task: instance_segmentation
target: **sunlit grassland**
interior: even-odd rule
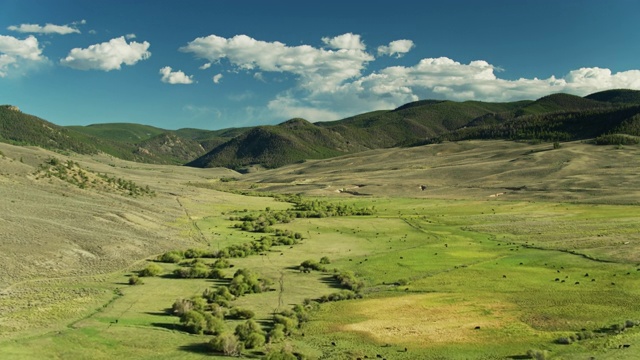
[[[331,277],[332,269],[352,271],[366,283],[363,299],[324,304],[301,329],[302,333],[289,339],[295,348],[314,358],[343,359],[380,355],[388,359],[446,358],[467,359],[522,356],[530,349],[545,349],[560,358],[639,356],[640,340],[636,329],[561,346],[553,340],[585,329],[593,331],[630,319],[640,321],[640,271],[636,271],[640,210],[635,206],[585,205],[543,202],[507,201],[434,200],[393,198],[356,198],[347,200],[329,199],[377,209],[376,215],[296,220],[273,227],[302,233],[304,240],[293,246],[276,246],[264,254],[231,260],[234,267],[225,271],[229,279],[236,269],[248,268],[273,281],[273,291],[243,296],[232,304],[255,311],[257,320],[267,327],[274,311],[282,311],[309,298],[316,298],[339,290]],[[118,288],[123,294],[104,307],[84,311],[86,318],[78,320],[72,313],[64,313],[73,321],[69,327],[47,334],[0,342],[0,353],[22,358],[211,358],[204,345],[211,337],[186,334],[180,327],[178,317],[168,316],[166,311],[177,298],[194,296],[225,281],[171,278],[175,264],[163,264],[163,276],[144,279],[145,285],[126,286],[127,273],[113,274],[103,289]],[[260,238],[263,234],[242,232],[233,228],[234,222],[227,219],[232,215],[271,209],[285,209],[291,205],[269,198],[230,195],[213,205],[205,198],[182,201],[187,213],[177,224],[192,225],[206,237],[203,248],[215,249]],[[319,260],[323,255],[331,259],[327,272],[302,273],[296,268],[303,260]],[[634,345],[623,352],[616,347],[622,343]],[[115,295],[104,289],[106,302]],[[239,322],[227,321],[230,330]]]

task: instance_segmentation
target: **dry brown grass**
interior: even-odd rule
[[[380,343],[410,344],[420,346],[443,343],[458,343],[462,344],[485,343],[493,341],[487,336],[487,330],[505,328],[511,323],[517,322],[517,317],[513,306],[509,304],[492,302],[488,300],[484,303],[480,303],[475,299],[471,301],[453,297],[447,294],[420,294],[393,298],[371,299],[357,303],[357,307],[347,307],[346,311],[357,317],[363,317],[367,319],[340,326],[340,330],[359,332],[371,337]],[[484,331],[478,331],[475,326],[479,326]]]

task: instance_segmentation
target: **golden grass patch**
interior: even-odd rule
[[[339,330],[358,332],[371,337],[381,343],[398,343],[425,346],[431,344],[450,343],[485,343],[490,340],[489,336],[494,330],[506,327],[508,323],[517,322],[515,313],[511,304],[498,302],[463,299],[450,294],[422,294],[390,298],[372,299],[350,304],[344,311],[367,320],[341,325]]]

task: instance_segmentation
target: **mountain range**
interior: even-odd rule
[[[273,168],[310,159],[321,159],[373,149],[423,145],[448,141],[495,139],[556,142],[593,139],[594,144],[619,144],[638,143],[640,134],[640,91],[619,89],[600,92],[583,97],[559,93],[532,100],[503,103],[472,101],[459,102],[435,100],[422,100],[403,105],[393,110],[374,111],[335,121],[311,123],[303,119],[295,118],[277,125],[215,130],[186,129],[168,130],[146,125],[127,123],[98,124],[85,126],[59,126],[38,117],[21,112],[17,107],[9,105],[0,106],[0,141],[20,145],[36,146],[63,152],[68,151],[86,154],[102,152],[122,159],[148,163],[186,165],[196,167],[225,167],[241,171],[257,166]]]

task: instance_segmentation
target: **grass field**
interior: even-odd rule
[[[373,196],[360,196],[334,192],[336,188],[359,186],[354,190],[364,192],[370,187],[393,186],[403,178],[384,178],[373,170],[360,181],[346,182],[337,170],[331,179],[326,169],[302,185],[288,185],[306,194],[306,200],[322,194],[321,200],[377,209],[374,215],[298,219],[272,227],[300,233],[304,238],[298,245],[276,246],[261,255],[230,259],[234,267],[224,270],[228,280],[236,269],[250,269],[273,281],[273,291],[239,297],[232,305],[253,310],[262,327],[269,329],[273,313],[339,291],[339,286],[331,277],[333,269],[352,272],[365,283],[361,299],[323,303],[285,344],[311,359],[385,358],[390,359],[525,359],[528,350],[547,350],[547,358],[570,359],[634,359],[640,357],[640,328],[635,326],[621,330],[620,323],[640,321],[640,210],[632,193],[624,204],[618,204],[624,194],[614,192],[614,185],[602,181],[598,196],[584,195],[576,201],[559,200],[548,194],[536,201],[534,193],[493,196],[501,187],[492,184],[463,191],[427,190],[427,195],[412,184],[411,191],[420,195],[395,195],[396,190]],[[129,224],[119,230],[83,225],[84,232],[99,235],[104,247],[108,239],[131,238],[117,243],[128,256],[112,258],[85,244],[78,249],[105,257],[105,261],[79,261],[78,267],[54,268],[55,272],[44,276],[37,260],[29,264],[34,271],[6,276],[0,297],[0,355],[8,359],[217,358],[205,345],[213,336],[188,334],[181,326],[178,317],[166,315],[176,298],[189,298],[226,282],[207,279],[179,279],[169,276],[177,266],[162,263],[163,273],[158,277],[145,277],[143,285],[129,286],[128,276],[143,267],[160,252],[175,249],[198,248],[211,251],[259,239],[263,234],[239,231],[228,217],[287,209],[293,205],[266,197],[247,196],[216,191],[211,188],[284,189],[282,176],[301,171],[297,165],[264,173],[259,183],[254,173],[229,184],[216,181],[226,173],[178,173],[176,168],[156,166],[136,168],[124,162],[111,166],[88,158],[79,162],[98,171],[110,168],[121,176],[156,187],[157,199],[130,199],[119,210]],[[30,197],[2,190],[18,201],[35,202],[48,196],[78,203],[96,204],[107,213],[114,213],[115,195],[93,194],[77,191],[70,198],[48,195],[46,185],[64,193],[65,186],[41,184]],[[331,260],[326,272],[302,273],[297,266],[305,260],[320,260],[324,255]],[[31,161],[24,152],[25,162],[4,160],[17,169],[0,180],[27,187],[19,170]],[[565,346],[556,341],[584,331],[591,337]],[[495,145],[497,153],[523,152],[520,144],[509,147],[501,143]],[[6,208],[4,221],[20,219],[16,211]],[[383,168],[399,160],[390,153],[389,160],[375,163]],[[225,325],[231,332],[241,320],[226,320]],[[259,357],[266,349],[244,352],[247,357]],[[13,148],[2,151],[17,160]],[[512,177],[502,187],[515,185]],[[495,161],[508,161],[506,154]]]

